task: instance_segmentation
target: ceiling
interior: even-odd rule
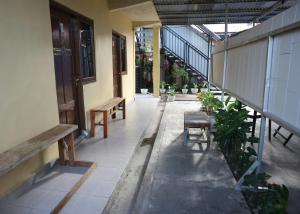
[[[254,22],[259,23],[289,8],[295,4],[297,0],[257,0],[153,0],[156,9],[161,21],[165,25],[176,25],[197,24],[195,25],[209,24],[224,23],[226,14],[227,12],[228,23],[249,23]]]

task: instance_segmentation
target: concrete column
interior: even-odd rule
[[[158,25],[154,25],[153,28],[153,94],[156,98],[157,97],[159,96],[160,74],[160,26]]]

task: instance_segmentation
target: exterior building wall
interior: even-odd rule
[[[1,101],[0,110],[0,134],[1,138],[0,151],[1,153],[36,135],[51,128],[59,123],[55,79],[49,0],[29,0],[25,1],[11,0],[1,2],[0,13],[0,33],[1,37],[0,44],[0,62],[1,66],[0,79],[0,97]],[[123,94],[130,102],[134,97],[134,35],[131,21],[119,12],[110,13],[106,0],[56,0],[60,3],[77,12],[94,20],[95,59],[96,71],[96,82],[86,84],[83,88],[87,125],[89,129],[89,122],[88,111],[92,108],[101,104],[113,96],[112,55],[112,29],[126,36],[127,42],[127,75],[122,75],[123,89]],[[21,184],[46,163],[58,157],[57,145],[54,144],[43,152],[30,159],[0,178],[0,196],[9,192]]]

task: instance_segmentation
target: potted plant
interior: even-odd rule
[[[223,107],[223,103],[210,92],[208,91],[203,91],[198,94],[198,98],[202,103],[203,107],[203,111],[207,112],[208,115],[212,115],[213,113],[217,111]]]
[[[176,90],[176,84],[171,84],[173,85],[169,85],[168,88],[168,93],[175,92]]]
[[[174,89],[173,91],[169,91],[168,94],[167,102],[168,100],[168,102],[172,102],[175,101],[176,93]]]
[[[192,94],[197,94],[198,92],[198,84],[197,83],[193,83],[193,88],[191,88],[191,90]]]
[[[165,94],[166,92],[166,87],[165,89],[166,85],[166,82],[162,81],[161,80],[160,87],[160,92],[161,94]]]
[[[185,84],[184,86],[183,84],[182,93],[183,94],[187,94],[188,92],[187,84]]]
[[[204,81],[201,88],[201,91],[206,92],[208,91],[208,82]]]

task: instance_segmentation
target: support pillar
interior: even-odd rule
[[[153,77],[153,94],[156,98],[157,97],[159,96],[160,78],[160,25],[154,25],[153,28],[153,73],[152,71]]]

